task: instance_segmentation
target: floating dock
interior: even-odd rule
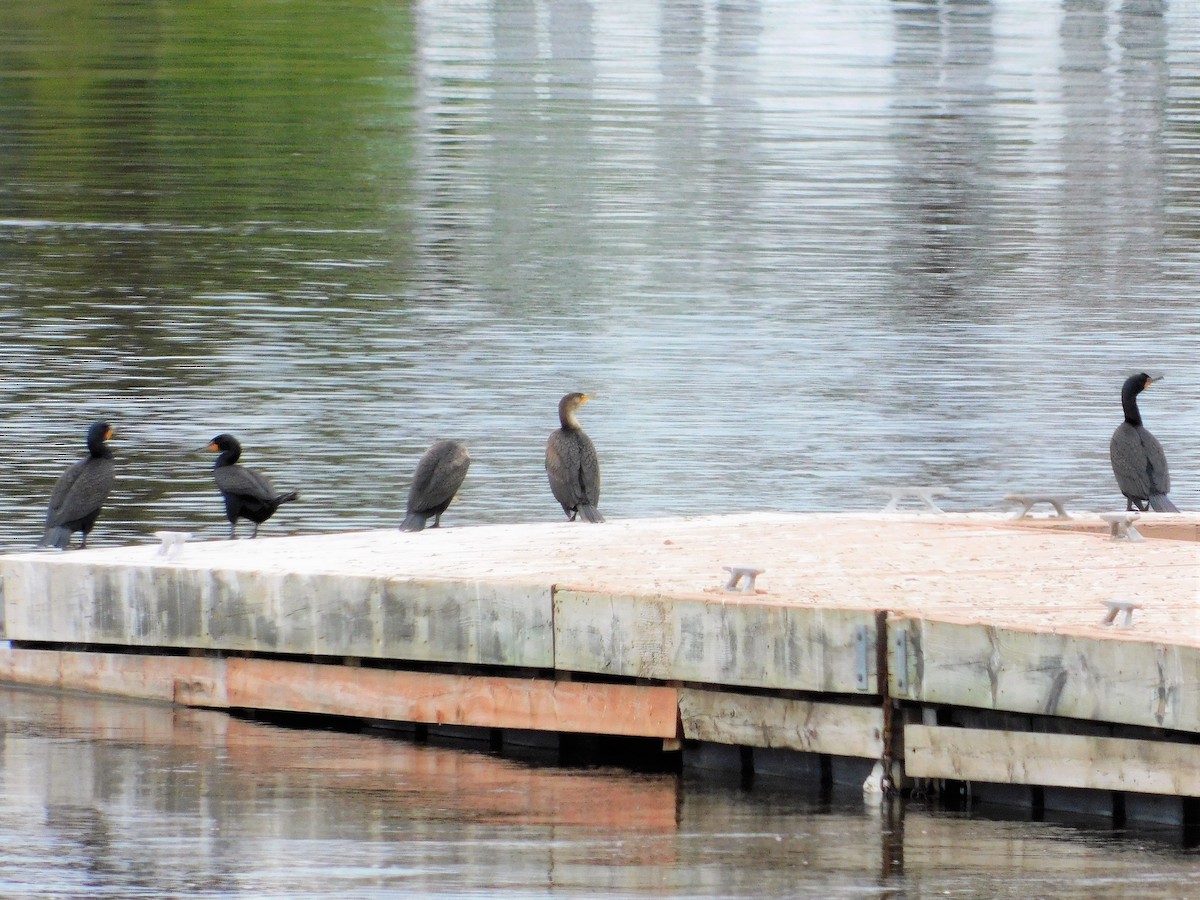
[[[481,729],[494,742],[565,735],[651,739],[689,764],[857,781],[869,791],[899,787],[962,792],[1038,808],[1064,807],[1197,827],[1200,814],[1200,516],[1147,514],[1134,523],[1143,539],[1114,539],[1116,526],[1095,514],[1016,520],[996,514],[761,514],[618,521],[596,526],[567,523],[442,528],[409,535],[395,529],[240,541],[181,542],[68,552],[34,552],[1,557],[5,649],[0,650],[0,681],[151,699],[198,707],[339,716],[437,729]]]

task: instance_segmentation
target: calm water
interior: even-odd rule
[[[1200,858],[1147,836],[1104,840],[1070,825],[964,819],[912,808],[898,821],[855,802],[823,802],[801,792],[756,785],[750,792],[689,777],[536,766],[474,752],[371,736],[293,731],[232,719],[222,714],[83,697],[0,689],[0,891],[5,896],[159,897],[164,896],[575,896],[759,898],[766,896],[859,897],[1188,897],[1200,876]]]
[[[541,469],[559,395],[575,388],[600,392],[583,418],[603,457],[605,513],[611,518],[760,509],[869,509],[882,504],[879,482],[945,482],[953,509],[992,509],[1015,486],[1075,492],[1089,508],[1119,506],[1106,454],[1124,375],[1145,368],[1168,376],[1143,399],[1146,420],[1168,450],[1179,507],[1200,509],[1200,255],[1200,7],[1193,0],[933,2],[715,0],[395,3],[64,0],[0,3],[0,387],[4,400],[0,549],[27,548],[37,538],[48,492],[95,417],[114,422],[120,483],[93,539],[97,545],[139,541],[159,527],[225,534],[207,456],[190,452],[221,430],[241,436],[250,461],[303,496],[264,528],[269,535],[397,524],[413,465],[434,438],[466,439],[475,461],[448,525],[558,519]],[[117,893],[165,876],[180,890],[283,891],[299,886],[417,883],[424,889],[545,891],[549,871],[580,892],[661,886],[695,894],[759,893],[767,849],[778,893],[806,884],[799,840],[831,862],[821,870],[849,894],[885,891],[876,866],[836,865],[837,852],[877,860],[880,825],[861,814],[811,816],[801,801],[731,799],[655,781],[681,812],[663,831],[622,822],[593,831],[557,807],[515,827],[475,791],[449,779],[438,798],[396,807],[393,779],[235,758],[224,737],[188,744],[189,724],[152,742],[80,732],[52,723],[7,738],[4,836],[23,847],[6,877],[77,887],[92,871]],[[928,842],[905,853],[905,885],[968,892],[1015,865],[1054,880],[1064,860],[1086,859],[1100,878],[1146,886],[1147,865],[1179,888],[1196,874],[1195,859],[1083,844],[1039,827],[931,822]],[[516,775],[495,760],[313,736],[313,755],[330,739],[451,767],[492,766],[501,785]],[[583,778],[591,790],[652,790],[636,778],[521,771],[531,793]],[[946,847],[967,839],[993,850],[971,866]],[[624,864],[644,850],[664,865]],[[71,846],[71,869],[51,866]]]

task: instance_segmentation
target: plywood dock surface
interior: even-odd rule
[[[1078,515],[1078,531],[1055,527],[1017,527],[1006,517],[975,514],[919,515],[758,514],[618,521],[598,526],[570,523],[459,527],[404,534],[396,529],[293,537],[187,543],[177,560],[159,555],[157,544],[53,554],[39,553],[6,557],[7,565],[34,558],[39,565],[192,568],[218,571],[453,581],[566,588],[612,594],[678,596],[724,604],[765,603],[834,609],[878,609],[950,622],[979,623],[1020,630],[1200,647],[1200,543],[1186,540],[1112,541],[1087,514]],[[754,595],[723,591],[729,565],[752,565],[763,570]],[[1130,629],[1101,626],[1105,600],[1127,600],[1141,605]],[[1152,518],[1194,533],[1200,516],[1172,515]]]

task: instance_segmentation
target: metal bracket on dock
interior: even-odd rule
[[[1104,601],[1108,611],[1101,624],[1108,626],[1115,625],[1121,628],[1132,628],[1132,611],[1143,607],[1139,604],[1129,601]],[[1119,613],[1121,615],[1120,622],[1116,621]]]
[[[157,556],[165,556],[170,559],[174,559],[182,555],[184,543],[191,537],[191,533],[187,532],[161,531],[156,531],[155,536],[162,540],[157,552]]]
[[[1123,512],[1104,513],[1100,514],[1100,518],[1109,523],[1111,540],[1124,540],[1133,542],[1145,540],[1132,523],[1140,517],[1137,513],[1122,511]]]
[[[866,691],[870,689],[869,673],[870,645],[870,633],[868,627],[863,624],[855,628],[855,679],[857,690]]]
[[[757,575],[762,574],[765,570],[749,566],[726,566],[722,569],[730,573],[730,577],[725,586],[725,591],[739,591],[747,593],[753,593],[755,589],[755,579]],[[738,587],[744,578],[744,586]]]
[[[895,635],[894,641],[895,655],[895,667],[894,672],[896,689],[898,693],[906,694],[908,690],[907,679],[907,631],[899,630]]]
[[[1073,495],[1059,495],[1039,493],[1027,493],[1025,494],[1011,494],[1004,497],[1005,502],[1021,505],[1021,509],[1014,514],[1013,519],[1021,519],[1027,516],[1034,505],[1041,503],[1048,503],[1055,509],[1055,518],[1071,519],[1065,508],[1065,503],[1078,498]]]
[[[881,489],[891,495],[890,499],[880,512],[898,512],[900,502],[905,499],[913,499],[922,501],[931,510],[938,513],[944,512],[933,500],[933,496],[946,493],[948,489],[943,486],[886,486]]]

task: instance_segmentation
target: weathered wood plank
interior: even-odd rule
[[[878,759],[883,755],[883,714],[881,708],[817,702],[692,689],[681,689],[679,699],[680,714],[685,738],[719,743]]]
[[[227,706],[225,695],[225,661],[216,659],[154,655],[120,654],[4,648],[0,650],[0,681],[33,686],[39,686],[219,708]]]
[[[1200,745],[1086,736],[1014,732],[916,725],[908,725],[905,730],[905,774],[909,777],[938,778],[999,783],[1066,787],[1181,796],[1200,796]]]
[[[558,669],[620,676],[838,693],[875,693],[874,612],[867,610],[820,609],[717,594],[706,600],[653,595],[639,596],[559,589],[554,596],[555,664]],[[867,678],[859,680],[856,628],[865,627],[868,643],[861,654],[867,665]]]
[[[52,555],[0,559],[7,599],[4,608],[7,637],[14,640],[347,656],[543,668],[553,665],[553,636],[550,588],[509,583],[369,577],[341,574],[240,571],[176,565],[106,565]]]
[[[420,723],[597,734],[677,738],[678,692],[673,688],[393,671],[255,659],[228,660],[228,697],[230,706],[337,715]]]
[[[889,620],[889,676],[891,696],[925,702],[1155,727],[1197,733],[1200,727],[1200,649],[1187,646],[1007,629],[984,624],[951,623],[895,616]],[[902,630],[907,636],[907,666],[903,690],[897,680],[900,670],[895,637]]]

